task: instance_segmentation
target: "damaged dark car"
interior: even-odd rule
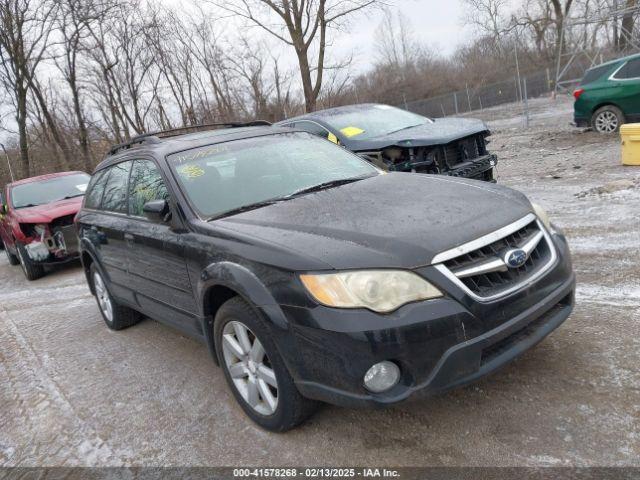
[[[80,208],[89,179],[86,173],[72,171],[33,177],[11,183],[6,186],[4,203],[0,206],[0,237],[5,247],[5,253],[11,265],[21,265],[27,280],[34,280],[43,276],[46,267],[71,261],[78,258],[78,247],[77,236],[73,222],[76,214]]]
[[[522,194],[499,185],[438,175],[384,173],[357,155],[305,132],[266,126],[177,135],[175,131],[145,135],[115,149],[96,169],[76,221],[86,277],[107,326],[116,331],[133,325],[148,315],[205,342],[222,370],[232,392],[248,416],[264,428],[277,431],[290,429],[311,415],[319,401],[348,406],[383,406],[431,395],[472,382],[500,368],[546,337],[568,317],[573,307],[575,281],[567,242],[545,213]]]
[[[489,130],[485,123],[476,119],[450,118],[432,119],[391,106],[380,104],[357,104],[319,111],[282,121],[276,125],[303,130],[334,142],[360,155],[386,171],[411,172],[446,175],[495,182],[497,157],[487,150]]]

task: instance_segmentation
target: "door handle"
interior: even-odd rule
[[[133,235],[129,233],[125,233],[124,236],[125,241],[130,244],[132,244],[134,241],[134,237]]]

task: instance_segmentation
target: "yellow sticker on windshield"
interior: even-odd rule
[[[332,142],[336,144],[340,143],[339,142],[338,139],[336,135],[332,133],[329,133],[327,139]]]
[[[196,165],[188,165],[178,169],[181,175],[187,178],[196,178],[204,175],[205,171],[200,167]]]
[[[356,127],[350,126],[343,128],[340,130],[345,136],[349,138],[363,133],[364,131],[365,130]]]

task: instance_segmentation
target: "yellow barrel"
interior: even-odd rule
[[[622,163],[625,165],[640,165],[640,123],[623,124],[620,129],[622,148]]]

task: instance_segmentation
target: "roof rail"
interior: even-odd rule
[[[148,143],[158,143],[161,138],[165,138],[193,132],[212,130],[219,128],[234,128],[258,126],[270,126],[271,122],[261,120],[246,122],[237,122],[215,123],[204,124],[187,126],[153,132],[145,133],[136,136],[127,142],[120,143],[112,146],[107,153],[107,157],[113,155],[122,150],[126,150],[137,144]]]

